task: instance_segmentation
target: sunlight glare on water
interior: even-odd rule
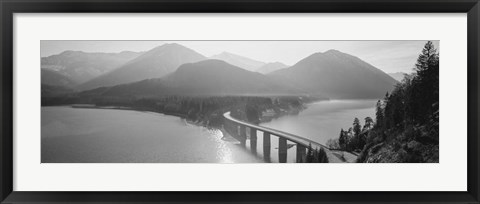
[[[188,123],[183,119],[177,117],[149,112],[118,110],[92,109],[85,109],[65,107],[42,107],[42,140],[41,153],[42,163],[58,162],[65,163],[122,163],[126,162],[137,163],[244,163],[262,162],[258,158],[252,155],[245,149],[241,147],[235,142],[222,140],[223,135],[220,131],[214,130]]]
[[[208,130],[209,132],[210,138],[212,138],[217,145],[217,160],[221,163],[234,163],[234,161],[232,157],[232,153],[231,148],[230,149],[227,145],[227,142],[221,139],[224,137],[222,132],[219,130]]]
[[[42,107],[42,136],[41,157],[43,163],[57,162],[64,163],[122,163],[126,162],[137,163],[250,163],[263,162],[263,132],[257,131],[257,146],[256,151],[251,151],[249,139],[244,149],[235,139],[224,135],[220,130],[210,129],[189,123],[178,117],[149,112],[130,111],[124,110],[86,109],[66,107]],[[362,124],[366,116],[375,117],[375,100],[352,100],[350,101],[324,101],[311,104],[304,110],[297,115],[285,116],[260,125],[280,130],[308,138],[323,144],[329,139],[338,137],[341,128],[347,130],[352,124],[355,117],[359,118]],[[271,162],[278,162],[278,137],[271,135]],[[288,149],[288,162],[295,161],[295,147]],[[247,133],[250,138],[249,129]]]

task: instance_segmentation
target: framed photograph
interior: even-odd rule
[[[41,0],[5,1],[0,2],[2,20],[1,45],[2,120],[1,125],[1,203],[43,203],[64,202],[107,203],[125,202],[182,203],[347,203],[399,203],[479,203],[478,151],[479,7],[478,0],[358,1],[293,1],[289,0],[229,1],[189,0],[175,1],[153,0],[69,1]]]

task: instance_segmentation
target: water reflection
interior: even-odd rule
[[[234,163],[234,160],[233,160],[231,148],[227,146],[228,142],[232,143],[234,141],[223,140],[224,136],[222,132],[219,130],[208,130],[210,138],[217,144],[217,160],[221,162],[222,163]]]
[[[337,138],[341,128],[347,129],[352,126],[353,121],[355,117],[359,118],[362,123],[363,123],[364,118],[368,116],[373,118],[375,115],[375,108],[376,100],[334,100],[330,101],[323,101],[309,105],[307,109],[304,110],[297,115],[291,115],[282,117],[266,123],[262,123],[261,126],[267,127],[280,130],[301,136],[313,140],[322,144],[326,144],[327,140],[333,138]]]
[[[81,109],[66,107],[42,107],[42,124],[41,157],[42,163],[60,162],[65,163],[184,163],[253,163],[262,161],[238,145],[238,142],[223,140],[221,131],[211,130],[193,124],[189,124],[177,117],[147,112],[119,110]]]
[[[43,163],[57,162],[72,163],[123,163],[128,162],[137,163],[141,162],[154,163],[232,163],[279,162],[279,138],[273,135],[266,135],[260,131],[251,132],[250,128],[246,128],[247,141],[244,147],[236,140],[224,134],[219,130],[213,130],[191,124],[177,117],[154,113],[122,110],[82,109],[66,107],[42,107],[41,159]],[[325,144],[328,139],[338,137],[339,128],[350,128],[354,117],[362,119],[367,116],[373,117],[375,101],[329,101],[313,104],[296,116],[286,116],[260,125],[288,132]],[[296,162],[296,147],[287,142],[288,149],[286,158],[282,159],[287,162]]]

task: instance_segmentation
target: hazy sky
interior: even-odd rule
[[[110,52],[133,51],[146,51],[160,45],[167,43],[178,43],[194,50],[207,57],[226,51],[253,59],[265,62],[281,62],[288,65],[292,65],[304,58],[316,52],[324,52],[330,49],[335,49],[358,57],[367,62],[388,73],[395,72],[411,72],[417,58],[426,41],[41,41],[41,56],[43,57],[58,54],[64,51],[69,50],[89,52]],[[439,50],[439,41],[434,41],[435,46]]]

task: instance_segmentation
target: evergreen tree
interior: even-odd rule
[[[344,130],[343,131],[343,127],[340,132],[339,139],[339,145],[341,149],[345,150],[346,148],[346,134]]]
[[[345,134],[345,137],[346,151],[352,151],[353,149],[352,145],[353,143],[352,144],[353,133],[353,129],[351,126]]]
[[[433,117],[438,110],[438,106],[435,106],[435,103],[438,103],[438,99],[439,69],[439,56],[432,42],[428,41],[425,45],[421,53],[417,59],[415,66],[416,76],[414,79],[412,92],[413,96],[416,100],[412,104],[414,123],[424,123],[428,120]]]
[[[310,143],[307,150],[306,161],[306,163],[312,163],[314,159],[314,155],[312,145],[311,147],[311,143]]]
[[[365,119],[365,123],[363,127],[363,131],[368,130],[372,128],[374,124],[373,119],[370,117],[366,117]]]
[[[320,163],[327,163],[329,162],[328,157],[324,149],[322,148],[321,148],[315,152],[317,152],[317,161],[315,162]]]
[[[358,137],[360,135],[361,131],[361,127],[360,122],[358,118],[355,118],[353,124],[353,135],[354,137]]]
[[[381,128],[383,126],[384,116],[382,105],[382,104],[381,100],[378,100],[376,106],[376,127]]]
[[[408,146],[409,142],[414,141],[418,142],[422,148],[417,148],[413,151],[407,148],[405,153],[399,154],[404,156],[381,159],[384,160],[393,159],[399,162],[438,161],[438,143],[439,99],[439,55],[432,42],[428,41],[425,45],[415,64],[414,72],[410,75],[406,75],[402,82],[397,84],[392,92],[386,94],[383,100],[378,100],[376,107],[376,123],[369,133],[368,139],[369,147],[384,142],[383,146],[393,145],[395,147],[389,151],[394,154]],[[362,134],[355,142],[357,147],[362,147]],[[365,122],[364,129],[365,131],[369,125],[366,117]],[[345,141],[348,150],[349,147],[348,136]],[[369,153],[370,149],[365,149],[364,154]],[[359,161],[365,161],[364,158]]]

